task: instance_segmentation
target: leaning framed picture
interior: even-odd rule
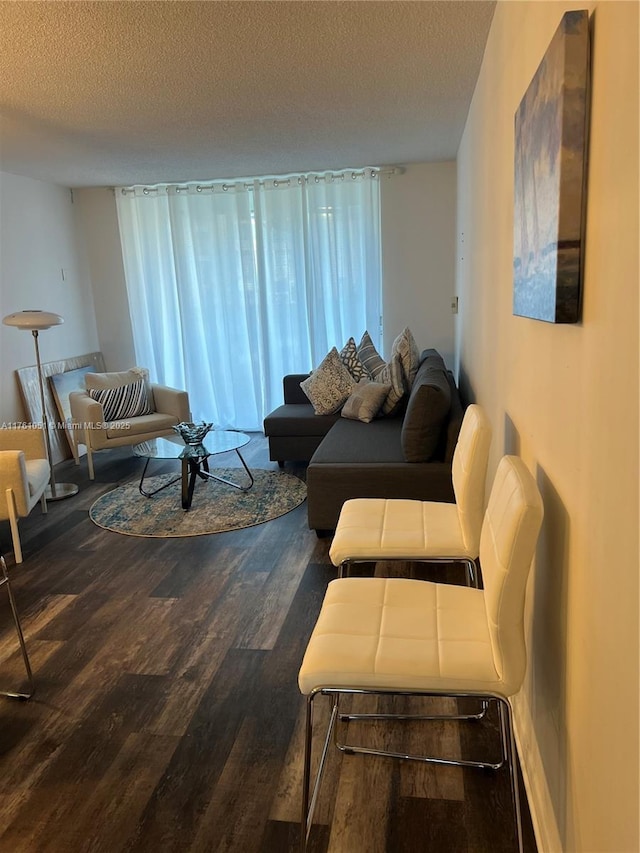
[[[59,415],[72,451],[74,451],[74,440],[69,395],[73,391],[86,390],[85,377],[87,373],[95,373],[96,369],[92,364],[49,376],[53,395]]]
[[[56,380],[56,384],[66,385],[70,383],[75,385],[76,379],[69,376],[78,368],[87,368],[99,373],[105,371],[103,354],[98,351],[40,364],[44,383],[45,410],[47,417],[52,458],[52,462],[56,463],[74,455],[73,437],[70,429],[58,429],[60,422],[66,422],[70,412],[68,408],[68,392],[78,388],[70,386],[65,393],[63,388],[57,400],[54,396],[55,383],[48,380],[53,376],[66,373],[66,379]],[[33,423],[39,423],[42,418],[42,403],[38,370],[36,365],[16,369],[15,373],[23,404],[26,417]],[[85,389],[82,383],[80,390]]]
[[[584,235],[586,200],[586,168],[587,164],[590,48],[588,11],[566,12],[515,114],[514,261],[513,314],[555,323],[574,323],[580,320],[584,258]]]

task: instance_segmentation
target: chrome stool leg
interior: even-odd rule
[[[4,557],[0,556],[0,567],[1,571],[0,582],[0,586],[6,586],[10,605],[19,642],[29,686],[29,692],[10,691],[0,690],[0,694],[11,698],[28,699],[32,696],[35,691],[35,686],[20,621],[19,616],[10,583],[5,562]]]

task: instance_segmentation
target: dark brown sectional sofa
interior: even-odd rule
[[[417,375],[402,411],[395,416],[378,418],[368,424],[336,415],[317,416],[299,384],[307,375],[290,374],[283,379],[285,403],[264,419],[264,430],[269,442],[270,459],[283,465],[285,461],[307,461],[308,526],[319,533],[335,529],[341,507],[346,500],[357,497],[387,497],[454,502],[451,465],[464,410],[454,379],[437,350],[429,349],[422,353]]]

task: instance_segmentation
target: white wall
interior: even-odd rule
[[[453,369],[454,335],[454,316],[451,311],[451,301],[456,289],[455,278],[456,162],[410,164],[404,174],[381,180],[381,204],[384,330],[383,339],[384,358],[388,357],[395,337],[407,326],[411,329],[420,350],[433,346],[440,351],[449,367]]]
[[[519,453],[537,478],[545,505],[545,518],[530,585],[527,626],[530,661],[526,683],[516,702],[516,724],[540,851],[591,851],[595,853],[636,853],[640,847],[638,832],[638,271],[638,3],[498,2],[458,158],[458,289],[461,309],[456,326],[456,351],[462,385],[487,411],[495,429],[489,477],[503,452]],[[593,77],[583,315],[579,325],[552,325],[512,315],[514,113],[565,11],[575,7],[593,10]]]
[[[96,314],[97,331],[107,370],[112,371],[125,370],[136,364],[133,336],[128,304],[125,278],[114,194],[111,189],[103,188],[77,189],[74,194],[79,217],[80,227],[91,277]]]
[[[40,359],[45,362],[79,355],[99,349],[92,296],[87,270],[81,260],[71,194],[68,189],[31,179],[0,172],[0,318],[16,311],[34,308],[56,312],[64,318],[64,324],[39,333]],[[0,422],[22,421],[25,416],[14,371],[19,368],[35,364],[34,342],[31,333],[0,325]]]

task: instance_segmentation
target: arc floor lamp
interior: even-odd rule
[[[40,331],[62,324],[64,320],[60,315],[42,310],[34,309],[32,310],[25,310],[8,315],[3,318],[3,324],[23,330],[31,331],[34,339],[42,412],[42,425],[44,432],[46,449],[50,470],[50,485],[45,494],[48,500],[58,500],[75,495],[78,491],[78,485],[67,483],[56,483],[54,474],[53,461],[45,402],[44,383],[40,358],[38,337]]]

